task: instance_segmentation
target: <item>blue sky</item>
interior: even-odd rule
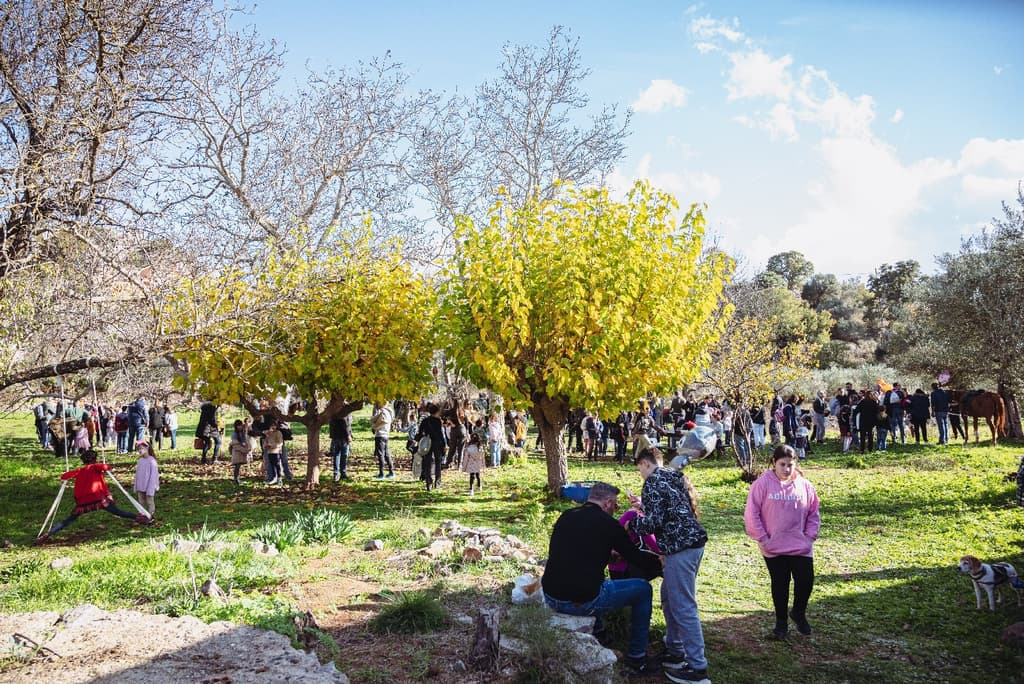
[[[593,72],[584,85],[594,103],[618,103],[635,111],[628,153],[610,181],[624,187],[640,176],[677,195],[681,203],[705,202],[709,224],[724,247],[743,256],[748,275],[775,253],[795,248],[810,257],[819,272],[862,277],[881,264],[914,257],[931,272],[936,254],[957,249],[962,236],[973,234],[1001,212],[1000,202],[1015,200],[1017,182],[1024,178],[1024,2],[872,2],[598,2],[441,3],[274,0],[257,6],[249,18],[261,34],[285,43],[290,72],[299,79],[305,66],[346,65],[388,52],[411,72],[413,86],[448,92],[470,92],[475,85],[495,75],[503,42],[543,44],[553,24],[567,26],[578,39],[583,61]]]

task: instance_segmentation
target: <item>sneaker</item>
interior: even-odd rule
[[[812,629],[809,623],[806,619],[806,617],[797,617],[791,610],[789,615],[796,625],[799,632],[804,635],[809,635],[812,633]]]
[[[471,497],[475,496],[474,495],[474,491],[473,489],[469,489],[468,495]]]
[[[46,543],[50,538],[50,534],[45,532],[44,532],[35,539],[34,543],[37,545],[41,545]]]
[[[384,479],[393,479],[396,477],[395,476],[394,472],[391,472],[384,476]]]
[[[695,670],[688,665],[678,670],[665,670],[665,675],[668,680],[674,682],[681,684],[693,683],[702,684],[710,684],[710,679],[707,677],[707,669]]]
[[[342,473],[337,476],[337,481],[346,481],[351,479],[346,473]]]
[[[689,667],[688,663],[683,656],[676,656],[667,652],[662,654],[660,660],[661,667],[666,670],[678,671]]]
[[[776,639],[783,639],[787,636],[788,630],[788,624],[784,621],[777,621],[774,628],[772,631],[772,633]]]
[[[634,657],[628,656],[624,657],[622,662],[626,668],[629,675],[645,675],[657,673],[661,668],[656,659],[651,658],[646,656]]]
[[[384,477],[383,473],[382,473],[375,476],[372,478],[376,480],[380,480],[384,479]]]
[[[267,485],[276,485],[281,483],[280,477],[276,477],[271,480],[267,482]]]

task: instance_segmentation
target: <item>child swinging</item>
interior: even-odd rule
[[[43,530],[37,539],[37,543],[45,542],[50,536],[71,524],[81,515],[88,512],[102,509],[112,514],[146,525],[152,524],[153,518],[143,513],[133,514],[117,507],[114,503],[105,479],[105,473],[111,470],[111,465],[104,463],[97,463],[97,451],[88,448],[80,456],[84,466],[67,471],[60,476],[62,481],[75,480],[74,491],[75,507],[69,517],[57,523],[48,531]]]

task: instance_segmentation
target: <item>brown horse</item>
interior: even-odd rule
[[[973,417],[975,441],[979,442],[978,425],[979,418],[984,418],[991,430],[993,445],[997,445],[999,436],[1006,433],[1005,417],[1006,413],[1003,401],[999,394],[992,392],[980,390],[966,392],[957,390],[950,391],[951,412],[958,408],[960,415],[964,418],[965,436],[965,445],[967,441],[967,419]]]

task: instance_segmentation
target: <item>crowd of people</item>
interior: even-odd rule
[[[163,449],[165,439],[169,440],[171,449],[177,449],[178,414],[167,403],[148,406],[144,398],[138,397],[135,401],[121,406],[119,410],[101,403],[89,404],[80,399],[62,402],[49,398],[32,407],[37,437],[42,448],[64,456],[75,457],[89,449],[114,448],[117,454],[134,453],[136,443],[148,439],[156,450]]]

